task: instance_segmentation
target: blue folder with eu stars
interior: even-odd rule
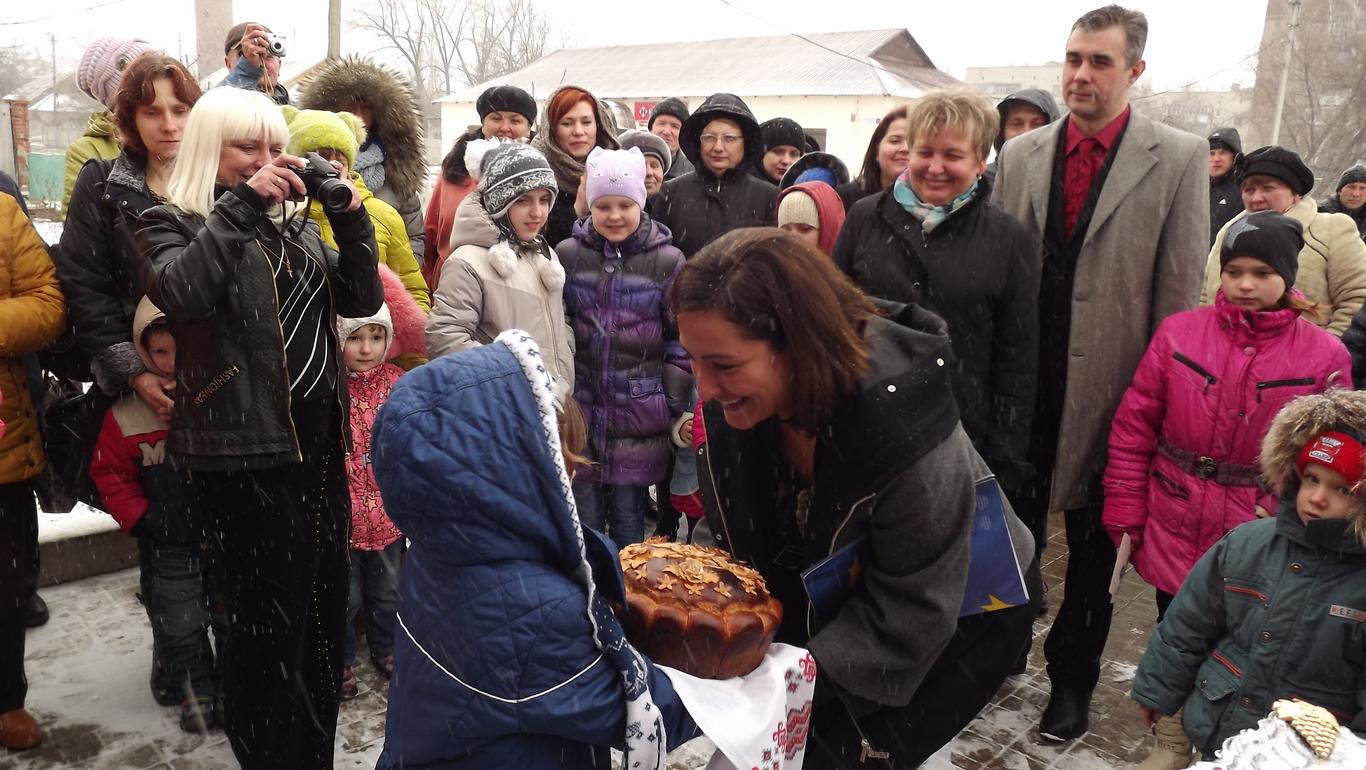
[[[976,482],[976,507],[971,537],[969,567],[965,592],[959,618],[1018,606],[1029,602],[1023,570],[1016,557],[1014,545],[1007,522],[1002,492],[994,476],[988,476]],[[811,603],[812,614],[816,622],[822,625],[833,619],[859,581],[864,566],[872,557],[872,536],[864,536],[803,571],[802,580]]]

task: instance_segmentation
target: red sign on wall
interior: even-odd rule
[[[644,122],[648,121],[651,113],[656,103],[652,101],[638,101],[634,103],[634,116],[637,121]]]

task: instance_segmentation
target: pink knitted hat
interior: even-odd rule
[[[151,48],[147,41],[136,38],[105,37],[96,40],[87,46],[79,62],[76,78],[78,88],[111,109],[124,71],[133,60]]]
[[[590,205],[600,197],[618,195],[632,199],[643,209],[646,202],[645,176],[646,170],[644,156],[638,148],[633,147],[628,150],[607,150],[595,147],[589,155],[585,164],[586,184],[586,195]]]

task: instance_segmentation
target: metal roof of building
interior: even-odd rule
[[[487,87],[512,83],[529,91],[535,98],[544,99],[559,85],[574,84],[602,98],[655,95],[694,96],[723,91],[752,96],[821,95],[883,95],[913,97],[932,89],[955,85],[958,81],[937,68],[906,29],[878,30],[756,37],[558,50],[546,55],[521,70],[456,90],[437,102],[471,102]]]

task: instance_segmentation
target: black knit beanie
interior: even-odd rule
[[[1251,257],[1266,263],[1285,280],[1287,289],[1293,286],[1297,274],[1299,253],[1303,246],[1303,227],[1296,219],[1271,211],[1259,211],[1248,215],[1230,225],[1224,237],[1220,253],[1220,269],[1235,257]]]
[[[1292,191],[1301,196],[1308,194],[1314,186],[1314,174],[1296,152],[1280,146],[1273,145],[1263,147],[1246,154],[1242,176],[1244,180],[1255,175],[1266,175],[1271,176],[1285,183]]]
[[[476,109],[481,121],[491,112],[513,112],[523,115],[529,123],[535,124],[537,112],[536,102],[528,92],[515,86],[504,85],[487,88],[476,100]]]
[[[1354,183],[1366,183],[1366,165],[1357,164],[1347,169],[1338,180],[1335,192],[1340,192],[1346,185]]]
[[[680,99],[676,97],[670,97],[657,102],[651,110],[647,124],[647,129],[652,129],[655,119],[660,115],[668,115],[674,117],[681,123],[686,122],[690,115],[687,105]]]
[[[806,142],[806,134],[800,125],[794,120],[783,117],[771,119],[760,124],[760,130],[762,135],[765,152],[779,146],[791,146],[796,148],[801,152],[805,152]]]

